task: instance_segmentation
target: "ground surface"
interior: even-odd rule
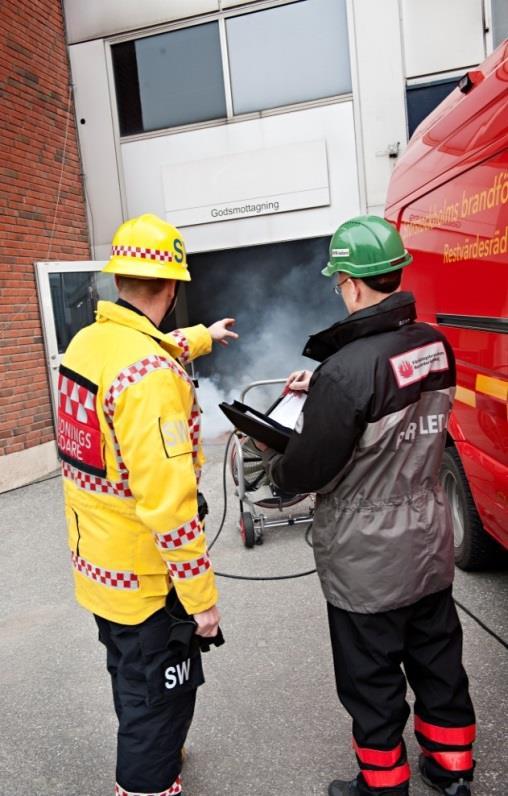
[[[185,796],[324,796],[328,782],[337,775],[354,775],[355,765],[350,746],[350,721],[336,700],[323,597],[315,575],[295,580],[260,582],[220,579],[222,623],[227,645],[204,656],[207,684],[200,691],[196,716],[189,739],[190,754],[185,770]],[[0,796],[112,796],[114,780],[115,722],[103,649],[97,642],[94,620],[74,603],[63,516],[60,480],[55,479],[0,496],[0,552],[3,574],[0,607],[0,669],[2,676],[0,723]],[[465,659],[479,723],[475,796],[504,796],[508,791],[508,759],[506,754],[508,658],[506,649],[459,608],[465,631]],[[248,551],[243,548],[237,530],[238,506],[233,497],[225,529],[212,554],[217,571],[256,575],[286,574],[312,568],[312,551],[304,542],[304,527],[268,531],[264,545]],[[455,598],[503,638],[508,639],[508,588],[505,570],[481,574],[456,573]],[[211,538],[222,511],[221,476],[222,446],[208,446],[209,462],[203,484],[212,510],[207,529]],[[418,753],[408,727],[406,737],[413,769]],[[415,777],[411,796],[431,794]]]

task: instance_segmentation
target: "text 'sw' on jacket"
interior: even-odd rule
[[[318,492],[312,538],[317,567],[326,600],[340,609],[361,613],[374,613],[402,607],[449,586],[453,577],[453,539],[450,511],[438,478],[455,387],[455,365],[453,353],[445,337],[430,325],[417,322],[413,295],[402,292],[390,295],[380,303],[360,311],[309,339],[303,353],[321,362],[312,377],[308,398],[283,456],[268,452],[264,454],[273,480],[282,490],[295,493]]]
[[[145,315],[111,302],[99,302],[96,322],[80,331],[71,341],[60,369],[57,441],[63,469],[66,519],[78,602],[97,615],[124,624],[137,624],[164,606],[167,593],[174,586],[188,614],[205,611],[217,602],[217,593],[202,526],[198,518],[197,485],[203,460],[200,442],[200,412],[192,380],[182,365],[211,350],[211,337],[204,325],[162,334]]]

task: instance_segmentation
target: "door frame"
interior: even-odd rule
[[[37,289],[41,319],[41,323],[50,391],[51,403],[54,419],[57,415],[58,372],[63,355],[59,353],[51,293],[49,276],[54,273],[89,272],[100,272],[107,261],[38,261],[34,263]]]

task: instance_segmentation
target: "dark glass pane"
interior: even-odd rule
[[[62,272],[49,274],[50,288],[54,314],[58,348],[59,353],[64,353],[73,336],[82,328],[92,323],[95,319],[95,311],[98,299],[116,300],[116,292],[111,275],[91,272]]]
[[[415,86],[408,86],[406,92],[408,119],[408,130],[410,138],[418,126],[445,98],[457,85],[458,78]]]
[[[129,135],[138,133],[143,131],[137,66],[134,42],[125,42],[113,45],[112,50],[113,67],[115,83],[120,131],[121,135]]]
[[[351,79],[347,20],[345,0],[306,0],[306,1],[227,19],[228,46],[234,109],[235,113],[252,112],[351,92]]]
[[[131,134],[226,117],[226,107],[218,24],[214,22],[153,36],[141,38],[131,42],[114,45],[112,49],[121,135]]]

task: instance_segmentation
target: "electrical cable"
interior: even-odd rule
[[[223,496],[224,500],[222,517],[217,531],[207,550],[211,550],[221,534],[223,530],[227,513],[227,490],[226,481],[228,453],[234,433],[233,431],[227,440],[224,457],[222,474]],[[216,575],[224,578],[253,581],[273,581],[295,579],[316,573],[316,569],[287,575],[271,576],[249,576],[226,573],[215,571]],[[508,643],[490,628],[472,612],[456,599],[455,604],[480,626],[486,632],[506,649],[508,649]],[[58,472],[45,478],[38,479],[0,493],[1,496],[25,488],[59,478],[61,474]],[[305,530],[304,538],[307,545],[313,547],[310,537],[312,526],[312,520]]]
[[[468,609],[458,601],[454,599],[455,604],[460,608],[471,618],[483,629],[505,648],[508,649],[508,643],[493,631]]]
[[[223,463],[222,479],[223,493],[223,511],[219,527],[213,539],[208,548],[210,550],[217,541],[223,530],[227,513],[227,486],[226,481],[228,454],[231,442],[235,432],[232,432],[228,438],[226,445]],[[316,573],[316,569],[312,569],[304,572],[286,575],[276,576],[249,576],[226,573],[215,571],[216,575],[224,578],[253,581],[273,581],[295,579]],[[483,629],[505,648],[508,649],[508,643],[485,624],[473,613],[463,605],[459,601],[455,600],[456,605],[461,609]],[[304,538],[307,545],[312,548],[313,546],[310,536],[312,525],[312,520],[305,530]]]
[[[208,546],[208,550],[210,551],[216,542],[223,530],[227,512],[227,489],[226,478],[227,468],[228,454],[232,439],[233,439],[235,432],[231,432],[228,438],[226,445],[223,462],[222,478],[223,496],[223,512],[219,527],[212,541]]]
[[[227,485],[226,481],[228,456],[230,446],[235,432],[232,432],[228,438],[226,445],[223,462],[222,478],[223,498],[223,511],[217,532],[208,547],[209,552],[217,541],[223,530],[227,512]],[[316,573],[316,568],[310,570],[287,575],[273,576],[250,576],[227,573],[215,570],[215,575],[225,578],[252,581],[273,581],[293,579],[307,576]],[[308,544],[308,535],[312,526],[312,520],[305,531],[305,539]]]

